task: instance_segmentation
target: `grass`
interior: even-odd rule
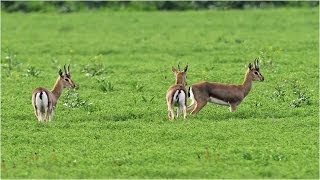
[[[20,13],[7,14],[2,12],[1,52],[1,178],[185,178],[298,178],[319,179],[319,56],[318,52],[319,26],[318,9],[277,9],[253,10],[162,12],[82,12],[69,14],[41,13],[24,14]],[[171,122],[167,120],[167,109],[165,101],[166,90],[175,81],[170,67],[179,63],[189,65],[187,81],[189,85],[202,80],[216,81],[230,83],[241,83],[248,63],[258,56],[261,61],[261,72],[265,78],[264,82],[255,82],[250,93],[234,113],[229,113],[227,107],[209,104],[196,116],[189,116],[185,122],[181,119]],[[71,63],[72,78],[79,88],[75,90],[65,90],[58,103],[53,122],[45,124],[38,123],[34,115],[31,103],[31,90],[39,86],[51,88],[58,75],[58,67]]]

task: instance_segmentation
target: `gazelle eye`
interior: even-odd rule
[[[257,71],[253,72],[257,75],[258,75],[258,72]]]
[[[65,81],[69,82],[69,79],[66,78]]]

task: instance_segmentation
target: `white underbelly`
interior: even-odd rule
[[[210,102],[213,103],[221,105],[229,105],[229,103],[216,98],[210,97]]]

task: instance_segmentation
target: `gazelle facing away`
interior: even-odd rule
[[[33,90],[32,95],[32,104],[34,108],[34,112],[39,121],[39,122],[50,121],[52,121],[51,120],[53,116],[55,107],[60,96],[62,92],[65,87],[74,88],[75,88],[75,83],[72,81],[70,71],[70,66],[66,70],[66,66],[64,66],[64,75],[61,69],[59,71],[59,77],[58,77],[54,86],[52,90],[50,91],[45,88],[41,87],[39,87]]]
[[[251,89],[252,81],[264,81],[264,77],[262,75],[259,71],[259,64],[258,59],[255,59],[254,64],[249,63],[247,71],[245,75],[244,82],[241,84],[228,84],[213,82],[200,82],[193,85],[189,87],[189,95],[192,101],[191,105],[187,107],[189,112],[190,110],[192,114],[197,114],[208,102],[217,103],[215,104],[230,106],[230,111],[233,112],[236,110],[236,106],[240,104],[242,100],[246,97]]]
[[[176,79],[175,85],[170,86],[168,90],[167,91],[166,97],[168,109],[168,115],[169,119],[174,119],[174,106],[178,106],[177,111],[177,116],[178,118],[180,114],[182,110],[183,111],[183,115],[185,120],[187,113],[187,92],[185,87],[186,85],[186,74],[188,67],[188,65],[186,65],[183,71],[180,71],[180,67],[178,64],[178,70],[174,67],[172,67],[172,71],[175,75]]]

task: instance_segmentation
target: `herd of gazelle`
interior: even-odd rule
[[[191,85],[187,92],[186,83],[188,65],[181,71],[179,64],[177,69],[172,66],[172,71],[174,74],[176,79],[174,85],[170,86],[167,91],[166,98],[168,109],[168,118],[172,120],[175,118],[174,107],[177,106],[177,118],[182,113],[185,120],[188,111],[192,114],[196,114],[209,102],[221,105],[229,106],[231,112],[235,112],[236,108],[248,94],[250,92],[253,81],[264,81],[264,78],[259,70],[259,63],[258,59],[254,59],[254,64],[249,63],[247,72],[246,72],[244,80],[242,84],[227,84],[223,83],[202,81]],[[51,121],[53,116],[55,107],[64,87],[75,88],[75,83],[71,80],[70,67],[64,66],[64,74],[60,68],[59,75],[53,88],[51,91],[43,87],[39,87],[33,90],[32,97],[32,104],[34,108],[34,112],[39,121],[42,122]],[[187,108],[187,96],[191,99],[191,103]]]
[[[259,70],[259,63],[258,59],[255,59],[254,64],[249,63],[247,72],[246,72],[244,80],[242,84],[227,84],[223,83],[202,81],[194,84],[189,87],[188,92],[188,96],[192,101],[190,105],[188,106],[187,111],[192,114],[196,114],[209,102],[215,103],[221,105],[225,105],[230,107],[230,111],[233,112],[237,109],[236,108],[248,94],[251,91],[252,81],[264,81],[264,77],[262,75]],[[178,105],[177,116],[178,117],[182,109],[184,113],[184,118],[186,118],[186,111],[185,109],[187,105],[186,87],[186,76],[188,65],[181,72],[178,64],[178,70],[172,66],[172,70],[176,77],[176,83],[168,89],[166,97],[167,97],[168,115],[169,119],[174,119],[174,112],[173,107]]]

